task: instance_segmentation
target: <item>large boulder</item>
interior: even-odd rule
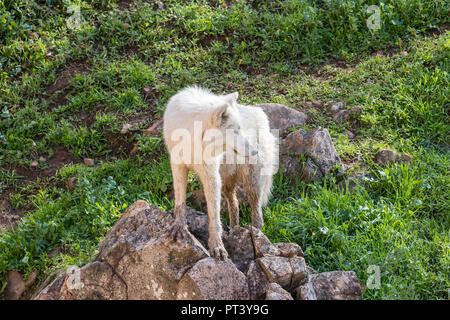
[[[69,285],[74,276],[67,273],[58,295],[53,293],[52,297],[63,299],[174,299],[178,289],[178,283],[186,272],[200,260],[209,256],[208,252],[194,236],[188,232],[186,239],[174,242],[169,237],[168,231],[174,220],[171,214],[164,212],[158,207],[150,205],[144,201],[138,201],[129,207],[108,233],[99,246],[99,253],[96,260],[78,270],[79,285]]]

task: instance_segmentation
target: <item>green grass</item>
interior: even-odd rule
[[[354,270],[364,284],[369,277],[368,267],[375,265],[381,270],[381,289],[366,289],[364,299],[447,299],[449,287],[449,142],[449,58],[448,5],[442,1],[386,1],[381,7],[381,29],[372,33],[366,26],[366,8],[375,1],[250,1],[236,1],[231,7],[219,6],[226,1],[167,1],[162,11],[151,1],[118,6],[114,1],[0,1],[0,200],[6,200],[12,212],[24,212],[24,217],[15,229],[0,234],[0,293],[4,289],[6,272],[14,269],[26,275],[38,268],[40,282],[53,270],[73,264],[81,265],[94,259],[98,244],[126,207],[138,199],[172,209],[170,164],[161,138],[143,135],[143,130],[160,118],[169,97],[185,85],[200,84],[219,92],[239,91],[241,103],[279,102],[306,112],[310,119],[303,129],[323,126],[329,130],[341,159],[346,163],[353,163],[347,174],[369,173],[373,177],[364,185],[347,194],[337,187],[337,177],[327,176],[322,182],[290,184],[280,173],[274,179],[273,197],[265,209],[265,232],[272,241],[294,241],[302,245],[308,265],[319,271]],[[316,100],[326,103],[343,101],[350,107],[361,106],[362,112],[355,121],[336,125],[325,107],[312,109],[306,102]],[[375,153],[384,147],[413,155],[413,164],[381,168],[374,161]],[[66,24],[70,4],[80,4],[83,19],[80,29],[70,31]],[[56,173],[49,164],[62,150],[68,155]],[[138,123],[125,136],[120,133],[123,123]],[[84,157],[95,158],[96,167],[86,167],[81,163]],[[127,155],[136,141],[140,142],[139,152],[133,158]],[[348,139],[343,132],[347,128],[358,134],[356,139]],[[73,176],[78,181],[73,190],[68,189],[67,182]],[[243,208],[243,225],[250,222],[248,209]],[[198,180],[191,179],[189,189],[198,188]],[[36,169],[31,168],[32,161],[39,161]]]

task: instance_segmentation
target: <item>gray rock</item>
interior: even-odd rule
[[[306,123],[307,115],[302,112],[296,110],[288,107],[281,104],[271,103],[261,104],[255,106],[262,108],[267,115],[269,119],[271,129],[279,130],[279,136],[282,136],[286,134],[288,129],[297,126],[302,126]]]
[[[281,255],[281,254],[280,250],[273,245],[270,241],[262,232],[262,231],[252,226],[250,226],[250,231],[253,244],[255,253],[255,257],[272,256],[277,256]]]
[[[357,279],[356,274],[352,271],[333,271],[329,272],[326,272],[310,275],[308,283],[302,285],[297,288],[297,298],[303,300],[360,300],[363,292],[363,284]]]
[[[281,157],[280,161],[286,175],[294,179],[299,178],[305,181],[314,181],[322,179],[324,175],[331,172],[336,165],[340,164],[340,159],[330,137],[328,130],[319,127],[307,133],[301,130],[290,133],[282,142],[280,146],[280,151]]]
[[[179,284],[176,296],[177,300],[249,300],[249,295],[247,281],[243,273],[238,270],[232,262],[228,260],[224,261],[219,261],[213,258],[206,258],[199,261],[184,275]]]
[[[175,242],[170,239],[168,233],[173,223],[173,217],[156,206],[151,206],[143,201],[137,201],[126,211],[109,232],[100,245],[97,260],[107,263],[113,267],[118,276],[128,284],[128,299],[174,299],[180,279],[196,262],[208,256],[207,251],[191,233],[187,232],[187,238],[183,240],[179,239]]]
[[[336,123],[343,123],[353,119],[356,119],[362,111],[362,109],[360,106],[356,106],[351,109],[343,109],[345,110],[340,109],[332,115],[333,119]]]
[[[296,291],[296,299],[299,300],[317,300],[317,297],[313,286],[311,282],[310,281],[298,287]]]
[[[290,293],[283,289],[279,284],[275,283],[270,283],[268,286],[266,293],[266,296],[265,300],[293,300],[293,299]]]
[[[383,149],[379,151],[378,151],[376,155],[375,156],[375,160],[379,165],[384,166],[394,163],[412,163],[413,159],[410,155],[406,154],[399,154],[392,150],[387,149]]]
[[[251,235],[249,230],[245,228],[239,226],[235,226],[228,232],[224,233],[223,240],[224,246],[228,253],[230,258],[239,270],[245,273],[247,272],[249,265],[255,258],[255,254]]]
[[[308,279],[308,273],[305,261],[306,260],[302,257],[291,257],[289,260],[292,270],[292,274],[291,283],[288,289],[291,290],[296,288],[300,285],[306,283]]]
[[[396,157],[396,153],[392,150],[386,149],[382,149],[384,150],[380,150],[375,156],[375,161],[380,165],[384,166],[388,164],[388,163],[392,163],[395,161]]]
[[[333,103],[329,105],[328,106],[328,111],[331,113],[335,113],[337,112],[344,107],[344,103],[342,102],[336,102],[338,103]]]
[[[202,212],[193,209],[187,206],[186,222],[187,220],[188,229],[199,241],[206,249],[210,249],[208,247],[209,231],[208,226],[209,224],[208,219],[208,215]]]
[[[294,257],[296,256],[301,257],[305,256],[301,248],[298,244],[294,243],[275,243],[274,245],[280,252],[280,256],[287,257]]]
[[[249,295],[251,300],[257,300],[264,299],[267,289],[269,282],[265,274],[258,263],[255,261],[251,261],[246,275],[249,289]]]
[[[290,289],[291,285],[292,275],[293,274],[292,267],[290,263],[289,258],[276,256],[265,256],[256,260],[265,274],[270,283],[275,282],[285,289]]]
[[[86,265],[79,269],[79,280],[77,275],[71,274],[67,274],[61,287],[60,294],[58,298],[60,300],[108,300],[112,299],[119,300],[123,300],[127,299],[127,285],[121,278],[117,276],[112,268],[108,264],[96,261]]]

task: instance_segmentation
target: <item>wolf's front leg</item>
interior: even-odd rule
[[[173,182],[175,198],[175,206],[174,210],[175,214],[175,220],[170,231],[170,235],[174,240],[186,238],[187,234],[186,215],[186,193],[187,179],[188,169],[183,165],[178,165],[172,164],[171,166],[172,168]]]
[[[221,182],[221,179],[219,173],[219,167],[218,166],[209,166],[198,172],[201,181],[203,186],[206,200],[209,220],[209,240],[208,242],[210,254],[217,259],[224,260],[228,258],[228,255],[222,241],[222,227],[220,219]]]

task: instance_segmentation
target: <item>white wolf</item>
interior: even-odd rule
[[[220,200],[222,191],[227,201],[231,227],[239,224],[239,205],[236,195],[237,185],[243,185],[249,199],[252,211],[252,225],[260,230],[263,226],[262,207],[267,203],[272,184],[272,176],[277,170],[277,139],[270,131],[268,118],[261,108],[237,104],[238,93],[223,95],[216,95],[205,89],[197,87],[188,87],[175,94],[168,102],[164,115],[163,129],[165,142],[170,154],[175,196],[175,221],[170,235],[175,239],[185,237],[186,223],[186,191],[188,170],[192,170],[197,174],[203,186],[209,219],[209,247],[211,255],[218,259],[224,259],[228,257],[222,242],[222,229],[220,219]]]

